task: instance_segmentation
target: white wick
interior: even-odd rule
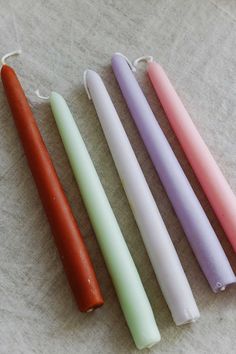
[[[90,100],[91,100],[91,96],[87,85],[87,75],[88,69],[84,71],[83,76],[83,82],[85,90],[89,99]]]
[[[18,55],[22,53],[22,50],[20,49],[13,51],[6,54],[1,58],[1,62],[3,66],[4,65],[6,64],[5,60],[9,57],[14,55]]]
[[[153,57],[151,56],[142,56],[133,61],[133,66],[136,68],[139,62],[143,61],[149,63],[147,62],[151,62],[153,61]]]
[[[43,96],[40,94],[38,88],[35,92],[35,93],[37,96],[38,97],[41,99],[45,100],[49,100],[51,98],[48,96]]]

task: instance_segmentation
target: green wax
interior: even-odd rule
[[[74,119],[65,101],[62,96],[52,91],[50,98],[51,107],[66,151],[88,213],[107,267],[115,288],[120,304],[136,345],[140,349],[150,347],[160,340],[160,335],[154,317],[153,312],[135,265],[127,246],[117,221],[91,159]]]

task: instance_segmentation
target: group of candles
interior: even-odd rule
[[[147,72],[174,131],[229,240],[236,252],[236,198],[192,121],[161,66],[150,57],[140,57],[132,63],[122,54],[116,52],[112,58],[112,68],[125,100],[157,172],[182,226],[190,245],[214,293],[225,289],[228,285],[236,282],[236,278],[222,247],[204,211],[155,117],[134,75],[138,63],[144,59],[147,63]],[[115,164],[155,273],[175,323],[179,325],[195,321],[200,315],[188,281],[170,237],[134,152],[107,90],[100,76],[92,70],[86,70],[84,74],[85,88],[94,105]],[[64,99],[59,93],[52,92],[49,99],[54,117],[86,208],[125,317],[136,346],[140,349],[150,347],[160,340],[160,334],[148,299],[130,252],[78,128]],[[3,57],[2,62],[1,76],[4,88],[23,147],[52,231],[69,282],[80,310],[87,312],[103,305],[103,299],[89,255],[75,219],[57,175],[30,108],[23,90],[13,69],[5,64],[5,58],[17,52],[12,52]]]

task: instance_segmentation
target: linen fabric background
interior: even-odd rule
[[[198,128],[235,192],[236,188],[236,127],[235,123],[236,61],[236,0],[166,0],[136,1],[132,0],[112,1],[99,0],[61,1],[0,0],[0,55],[22,47],[22,55],[8,60],[18,74],[30,103],[41,131],[91,254],[105,299],[105,305],[94,313],[82,314],[78,311],[70,290],[43,210],[10,113],[3,90],[0,84],[0,123],[1,127],[0,152],[0,199],[1,203],[0,224],[1,231],[0,252],[0,354],[31,353],[112,353],[116,354],[137,353],[119,305],[60,139],[48,102],[40,101],[33,92],[38,88],[45,96],[53,89],[63,95],[67,101],[93,160],[135,261],[151,303],[163,340],[146,353],[235,353],[236,339],[236,286],[216,295],[212,293],[192,253],[179,223],[150,160],[125,104],[111,69],[111,55],[118,50],[132,59],[142,55],[152,55],[162,64]],[[88,100],[83,85],[83,71],[88,68],[95,69],[103,78],[141,165],[179,255],[201,312],[201,318],[197,323],[180,327],[175,326],[156,280],[101,129],[92,103]],[[236,267],[236,258],[171,129],[145,72],[145,64],[141,64],[137,73],[137,77],[160,124],[164,131],[219,237],[235,271]]]

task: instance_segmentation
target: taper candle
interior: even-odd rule
[[[129,202],[149,255],[154,270],[173,317],[176,324],[179,325],[195,321],[199,316],[199,312],[190,287],[176,252],[150,190],[141,169],[118,115],[102,80],[98,74],[91,70],[86,70],[84,77],[84,83],[88,93],[93,102],[115,163]]]
[[[160,336],[151,307],[140,278],[121,231],[94,166],[80,133],[67,104],[62,96],[53,91],[50,96],[50,102],[53,114],[74,174],[91,221],[106,264],[114,285],[122,309],[136,345],[140,349],[152,346],[160,340]]]
[[[47,150],[26,97],[14,70],[5,64],[4,59],[9,56],[19,52],[13,52],[3,57],[2,62],[1,77],[5,91],[11,110],[24,150],[32,174],[40,197],[51,227],[52,232],[68,279],[76,300],[81,311],[86,312],[98,307],[104,303],[91,261],[81,234],[57,175]]]
[[[141,89],[132,72],[130,65],[124,57],[118,53],[112,56],[112,66],[117,80],[132,116],[134,120],[164,187],[179,219],[190,244],[201,267],[213,291],[224,290],[228,284],[235,283],[236,279],[232,269],[221,245],[206,215],[171,148],[152,111]]]
[[[148,62],[147,71],[155,90],[166,113],[168,119],[187,157],[206,195],[236,253],[236,197],[227,181],[212,155],[193,122],[184,106],[162,67],[156,62],[152,60]]]

